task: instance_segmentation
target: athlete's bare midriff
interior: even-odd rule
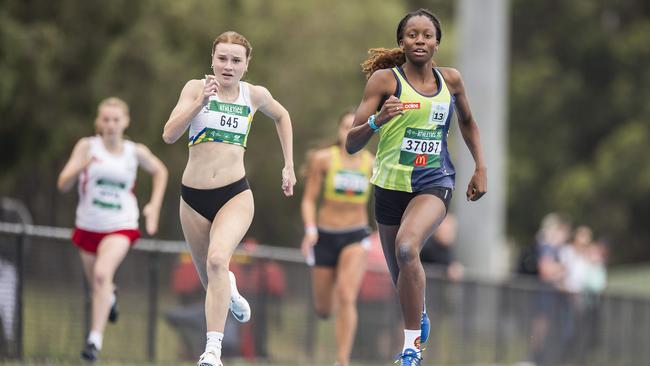
[[[243,158],[245,150],[242,146],[220,142],[205,142],[189,147],[189,158],[182,177],[182,184],[188,187],[199,189],[211,189],[225,186],[238,180],[245,176],[245,171]]]
[[[318,211],[318,226],[323,229],[340,230],[368,226],[368,222],[367,205],[357,203],[341,202],[330,200],[323,200]]]

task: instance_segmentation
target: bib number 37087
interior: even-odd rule
[[[403,165],[418,167],[440,167],[440,154],[442,150],[442,145],[443,129],[438,129],[432,130],[412,128],[407,128],[402,141],[400,155],[399,163]]]

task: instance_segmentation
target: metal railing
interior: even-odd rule
[[[427,303],[433,327],[425,354],[427,361],[439,364],[508,364],[535,359],[540,364],[609,365],[650,365],[650,300],[636,297],[587,295],[577,297],[545,288],[532,280],[515,278],[498,282],[469,277],[460,282],[448,282],[438,267],[427,267]],[[70,243],[70,229],[0,223],[0,257],[14,269],[18,281],[12,293],[0,291],[0,316],[3,304],[13,301],[15,310],[10,337],[3,336],[0,358],[75,360],[88,330],[88,297],[76,249]],[[179,254],[185,252],[185,244],[180,241],[141,239],[118,270],[115,281],[120,287],[121,318],[117,325],[107,327],[102,359],[121,361],[162,361],[193,360],[204,343],[202,292],[176,288],[198,280],[183,272]],[[224,343],[224,357],[241,357],[252,360],[267,360],[280,363],[298,359],[307,364],[331,363],[335,348],[332,322],[319,321],[312,310],[309,271],[298,249],[257,245],[253,251],[240,246],[231,264],[236,267],[240,289],[253,305],[253,320],[244,325],[228,320]],[[358,301],[359,323],[353,359],[366,363],[384,363],[401,348],[401,317],[394,290],[387,273],[372,267],[366,275]]]

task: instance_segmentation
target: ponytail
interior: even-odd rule
[[[403,65],[406,60],[404,52],[399,48],[385,49],[387,48],[373,48],[368,51],[369,56],[361,65],[362,71],[366,76],[368,78],[376,71],[380,69],[385,69]]]

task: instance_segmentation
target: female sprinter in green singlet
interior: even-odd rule
[[[372,172],[373,157],[367,150],[353,157],[345,151],[344,145],[346,136],[354,121],[354,113],[350,111],[342,115],[339,121],[338,142],[330,147],[318,150],[309,155],[308,162],[307,180],[301,206],[305,232],[301,248],[312,267],[312,286],[315,309],[318,315],[324,318],[328,317],[334,308],[336,312],[335,330],[337,346],[337,365],[348,366],[357,324],[356,300],[365,269],[367,238],[369,234],[367,207],[370,191],[369,179]],[[323,197],[317,214],[317,202],[322,187]]]
[[[282,172],[282,190],[286,196],[292,196],[295,182],[292,153],[292,134],[290,117],[286,109],[274,99],[266,88],[241,81],[250,60],[251,45],[246,38],[235,32],[225,32],[214,41],[212,51],[212,63],[213,75],[207,75],[205,80],[189,80],[182,91],[178,102],[164,128],[163,139],[168,143],[176,142],[189,127],[189,159],[182,178],[180,210],[180,218],[185,238],[190,247],[195,265],[206,291],[206,311],[207,335],[206,350],[198,361],[198,366],[221,366],[221,345],[228,308],[239,321],[247,321],[250,316],[250,306],[236,291],[234,276],[228,270],[231,256],[250,226],[254,213],[253,197],[245,176],[243,158],[254,113],[258,110],[275,121],[282,148],[285,163]]]
[[[457,111],[460,130],[476,164],[476,169],[469,183],[466,194],[468,200],[475,201],[485,194],[487,189],[486,168],[481,146],[478,127],[471,113],[460,73],[452,68],[434,66],[432,59],[440,44],[441,30],[439,21],[429,10],[421,9],[404,16],[397,28],[397,49],[372,49],[370,58],[362,64],[368,78],[362,101],[356,112],[354,126],[348,135],[346,145],[348,152],[353,153],[361,149],[376,132],[380,137],[372,182],[375,186],[375,214],[386,260],[398,292],[405,325],[405,340],[400,359],[402,365],[419,365],[422,358],[420,343],[427,341],[429,324],[424,305],[425,274],[418,256],[424,242],[445,217],[455,183],[455,171],[447,150],[447,136],[453,110]]]

